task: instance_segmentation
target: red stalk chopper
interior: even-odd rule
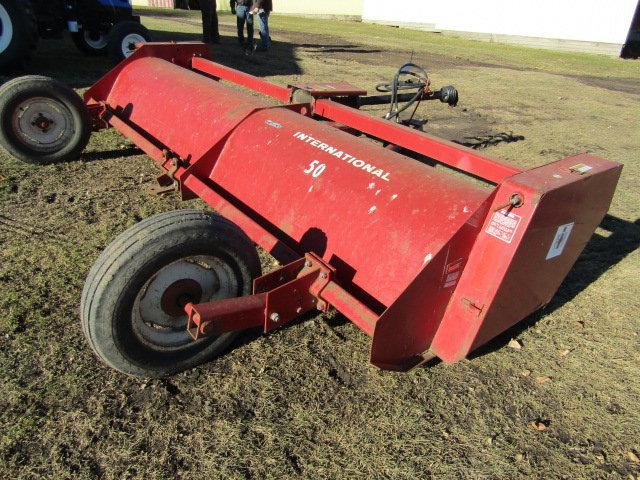
[[[113,127],[148,154],[161,167],[160,189],[176,185],[183,200],[201,197],[216,213],[182,209],[149,217],[122,234],[103,251],[88,276],[81,298],[82,327],[93,349],[104,362],[127,374],[150,377],[168,376],[220,355],[239,331],[259,326],[265,333],[280,328],[309,311],[336,309],[372,339],[371,362],[381,369],[405,371],[435,357],[454,363],[549,302],[609,208],[623,166],[585,153],[525,171],[421,131],[422,122],[404,115],[421,101],[437,99],[454,106],[458,96],[453,86],[432,91],[422,69],[406,64],[390,84],[377,87],[383,95],[371,95],[346,83],[315,83],[281,87],[209,60],[208,47],[199,43],[144,44],[80,97],[62,85],[36,76],[11,81],[0,88],[1,142],[13,155],[28,161],[58,161],[79,156],[91,131]],[[263,275],[255,244],[270,253],[282,266]],[[377,119],[358,110],[359,106],[390,102],[387,118]]]

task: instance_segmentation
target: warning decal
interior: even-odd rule
[[[443,288],[448,288],[452,287],[456,285],[462,273],[464,266],[466,262],[466,259],[462,258],[455,261],[451,262],[447,264],[444,271],[443,282]]]
[[[507,243],[511,243],[516,233],[518,227],[521,221],[522,217],[512,212],[509,212],[505,209],[504,209],[494,213],[492,218],[486,230],[487,233]]]
[[[546,257],[546,260],[560,256],[564,250],[574,226],[574,222],[559,226],[557,230],[554,238]]]

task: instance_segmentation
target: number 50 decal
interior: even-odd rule
[[[326,168],[326,164],[321,163],[317,160],[314,160],[309,164],[308,168],[304,170],[305,175],[306,174],[311,174],[312,178],[317,178],[324,172]]]

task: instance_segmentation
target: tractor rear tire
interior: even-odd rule
[[[121,61],[129,57],[135,50],[135,45],[141,43],[146,43],[152,40],[151,35],[147,28],[135,21],[124,21],[115,25],[109,34],[109,49],[111,54],[117,61]]]
[[[38,30],[36,17],[30,0],[0,0],[0,69],[3,69],[15,63],[19,62],[28,58],[31,52],[37,46],[38,36]]]
[[[95,56],[100,56],[107,55],[109,50],[109,37],[107,33],[102,33],[98,36],[92,35],[89,31],[81,30],[71,34],[73,42],[80,51],[88,55]]]
[[[68,161],[77,159],[88,143],[91,133],[91,119],[86,106],[76,92],[67,86],[48,77],[31,75],[16,78],[0,86],[0,146],[4,147],[11,155],[27,163],[44,164]]]
[[[236,336],[235,332],[193,341],[186,330],[186,316],[182,308],[187,302],[196,303],[252,294],[252,280],[261,273],[259,258],[251,241],[235,224],[213,213],[191,210],[179,210],[159,214],[146,219],[121,234],[103,251],[89,273],[82,293],[81,306],[81,321],[84,333],[92,349],[103,362],[115,369],[129,375],[148,378],[161,378],[192,368],[223,353]]]

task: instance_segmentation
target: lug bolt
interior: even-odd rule
[[[271,322],[272,320],[274,323],[278,323],[280,320],[280,315],[276,312],[275,312],[270,315]]]
[[[326,272],[324,272],[321,274],[321,278],[323,279],[327,279],[328,276]]]
[[[306,261],[305,266],[309,268],[312,267],[312,262],[310,261]]]

